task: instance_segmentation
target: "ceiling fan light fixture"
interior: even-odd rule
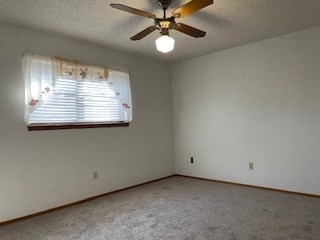
[[[167,53],[173,50],[174,48],[175,40],[168,35],[161,35],[156,41],[156,46],[158,51],[165,53]]]
[[[175,19],[185,17],[206,7],[213,4],[214,0],[192,0],[173,11],[171,17],[166,17],[166,11],[173,0],[158,0],[159,5],[163,8],[163,18],[157,18],[154,14],[137,9],[121,4],[110,4],[113,8],[133,14],[152,19],[154,20],[154,24],[148,27],[134,36],[130,37],[131,40],[134,41],[140,40],[150,34],[156,30],[160,30],[161,35],[156,41],[156,46],[157,50],[164,53],[168,53],[174,49],[175,40],[169,36],[169,31],[175,30],[188,35],[192,37],[197,38],[204,37],[206,34],[206,32],[188,25],[181,23],[176,23]]]

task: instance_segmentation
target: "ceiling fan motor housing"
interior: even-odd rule
[[[176,20],[172,17],[168,18],[156,18],[155,21],[155,26],[158,26],[160,30],[161,29],[173,29],[175,26],[176,25],[175,21]]]

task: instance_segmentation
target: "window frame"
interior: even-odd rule
[[[132,120],[132,115],[131,116],[129,120],[130,121],[119,121],[111,122],[113,121],[107,122],[109,121],[91,122],[63,122],[59,123],[55,122],[49,123],[30,123],[26,122],[27,127],[28,131],[34,131],[51,130],[55,130],[78,129],[99,128],[122,127],[129,127],[129,125]],[[130,77],[128,78],[129,82],[128,89],[130,98],[129,98],[132,105]],[[76,62],[74,61],[67,60],[60,58],[52,58],[53,60],[56,59],[73,62]],[[127,74],[127,71],[115,69],[109,69],[113,71],[126,72]],[[27,56],[34,56],[32,55],[28,53],[24,53],[23,57]],[[80,63],[82,64],[80,65],[85,65],[91,67],[90,65]],[[27,89],[26,81],[25,79],[25,89]],[[37,55],[33,55],[36,57],[43,57],[41,56]],[[24,73],[24,78],[26,79],[26,77]],[[26,70],[26,63],[25,66],[25,72]],[[48,58],[49,60],[49,57],[45,57],[43,58]],[[131,110],[130,109],[131,113],[132,114],[132,108]],[[26,111],[25,109],[25,113],[26,115]],[[29,71],[31,70],[30,68]]]
[[[33,131],[52,130],[57,130],[76,129],[80,129],[97,128],[101,128],[120,127],[129,127],[129,123],[123,123],[125,122],[121,123],[113,123],[103,124],[99,123],[81,124],[70,124],[52,125],[48,125],[50,124],[44,125],[32,125],[34,124],[27,125],[28,131]]]

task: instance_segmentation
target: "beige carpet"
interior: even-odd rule
[[[146,185],[114,194],[80,205],[0,228],[0,240],[69,240],[84,239],[88,240],[161,239],[189,240],[194,239],[241,240],[320,240],[320,199],[238,186],[180,177],[173,177],[168,179]]]

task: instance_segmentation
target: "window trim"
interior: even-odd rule
[[[52,130],[59,130],[76,129],[80,129],[97,128],[101,128],[120,127],[129,127],[129,123],[126,123],[122,122],[120,123],[111,123],[103,124],[99,123],[95,124],[70,124],[52,125],[48,124],[44,125],[38,125],[40,124],[34,125],[27,125],[28,131],[33,131]]]

